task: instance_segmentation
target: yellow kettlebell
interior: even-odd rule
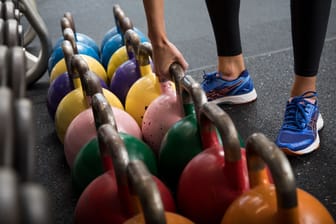
[[[151,44],[147,42],[144,42],[139,45],[138,53],[139,57],[139,64],[140,68],[141,78],[136,81],[130,88],[126,97],[125,104],[125,110],[136,120],[140,127],[141,127],[143,117],[146,110],[150,103],[159,96],[160,96],[162,92],[161,88],[162,88],[158,78],[152,70],[150,61],[150,57],[152,49]],[[174,85],[173,81],[171,85]]]
[[[73,82],[75,89],[65,96],[62,100],[57,108],[55,116],[55,123],[57,135],[60,141],[63,143],[65,134],[69,125],[74,118],[80,113],[91,106],[91,96],[98,92],[103,93],[109,103],[113,106],[122,109],[124,109],[122,104],[118,98],[111,92],[101,87],[99,78],[90,70],[86,62],[81,55],[74,55],[71,59],[71,69],[73,74],[78,74],[78,76],[73,76]]]
[[[88,55],[82,54],[80,54],[85,61],[91,71],[98,75],[106,84],[108,82],[106,71],[100,62],[95,59],[95,58]],[[56,64],[52,69],[50,73],[50,83],[65,72],[67,71],[65,59],[64,58],[59,61]],[[63,31],[64,39],[70,41],[76,55],[77,54],[78,54],[77,44],[75,40],[75,35],[72,29],[70,28],[65,28]]]

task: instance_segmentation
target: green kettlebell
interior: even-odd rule
[[[168,130],[161,143],[158,160],[160,177],[174,193],[175,192],[180,175],[188,162],[197,154],[202,151],[202,146],[198,124],[197,113],[198,110],[207,100],[206,96],[198,83],[192,79],[190,75],[185,75],[180,81],[180,88],[182,88],[182,99],[185,115],[186,116],[176,123]],[[173,74],[182,70],[178,69],[171,69],[171,74]],[[174,68],[174,66],[170,67]]]
[[[112,162],[110,158],[102,158],[97,138],[94,138],[83,147],[76,156],[72,172],[73,184],[78,192],[82,192],[88,184],[98,176],[104,173],[104,169],[103,162],[106,161]],[[135,137],[129,134],[118,132],[125,145],[129,155],[130,160],[138,159],[144,162],[149,170],[154,175],[158,175],[157,162],[154,154],[147,144]],[[98,129],[103,124],[109,123],[116,127],[116,123],[113,116],[113,112],[105,97],[99,92],[92,97],[92,108],[94,116],[96,128]]]

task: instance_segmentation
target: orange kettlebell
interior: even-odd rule
[[[222,224],[242,223],[257,224],[263,223],[264,224],[310,224],[314,223],[319,224],[335,224],[334,220],[328,211],[315,197],[303,190],[296,187],[295,178],[289,162],[285,155],[274,143],[269,140],[262,134],[256,133],[251,136],[247,139],[246,150],[249,175],[251,189],[243,194],[232,203],[226,212],[222,220]],[[273,178],[274,184],[270,184],[265,171],[266,167],[265,162],[269,168]]]

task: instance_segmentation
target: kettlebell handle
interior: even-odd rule
[[[134,206],[133,200],[130,193],[128,185],[127,173],[127,169],[129,162],[129,158],[127,150],[125,145],[123,141],[120,137],[118,132],[111,124],[107,123],[100,126],[97,133],[98,137],[98,141],[100,150],[101,150],[102,156],[108,156],[112,158],[113,168],[114,166],[114,171],[118,188],[118,193],[120,201],[121,206],[124,213],[128,216],[134,216],[137,212]]]
[[[127,173],[129,184],[132,194],[136,195],[136,198],[139,198],[140,201],[139,210],[143,212],[145,223],[150,224],[165,224],[166,222],[165,213],[161,197],[157,186],[148,170],[143,162],[139,160],[134,160],[129,162],[128,166]]]
[[[262,133],[256,133],[247,138],[246,145],[247,161],[249,173],[252,172],[259,172],[266,169],[266,163],[269,168],[275,185],[276,190],[277,202],[278,208],[290,209],[298,206],[296,186],[295,178],[289,162],[284,153],[271,141]]]
[[[63,34],[64,40],[68,40],[70,42],[73,49],[74,54],[79,54],[79,53],[75,37],[75,35],[74,31],[70,28],[69,29],[68,27],[63,30]]]
[[[124,12],[121,8],[120,5],[116,4],[114,5],[113,6],[113,12],[115,23],[115,24],[117,28],[118,33],[121,33],[120,26],[119,22],[126,16]]]
[[[212,143],[213,139],[209,139],[213,136],[218,136],[213,132],[216,132],[216,127],[219,132],[222,142],[224,150],[225,157],[225,161],[235,162],[240,161],[242,157],[241,155],[241,151],[238,133],[232,120],[228,114],[216,104],[210,103],[212,102],[207,102],[201,107],[200,112],[200,121],[202,142],[205,146],[203,147],[206,148],[210,147],[214,144]]]
[[[103,91],[98,76],[91,71],[90,71],[87,63],[82,57],[82,56],[74,54],[71,60],[71,66],[79,75],[84,96],[88,97],[87,98],[88,105],[91,105],[91,100],[92,96],[96,93],[103,93]]]
[[[132,58],[135,57],[135,58],[138,62],[138,50],[140,43],[140,39],[138,34],[133,30],[132,29],[128,29],[125,33],[124,37],[125,41],[125,45],[128,56],[128,58]]]
[[[70,41],[68,40],[63,40],[61,45],[64,57],[65,65],[66,63],[67,73],[72,84],[74,80],[74,79],[79,78],[79,74],[76,74],[76,73],[73,68],[71,64],[71,60],[74,54],[74,50]],[[74,87],[76,87],[75,83],[74,82]]]
[[[99,127],[104,124],[109,123],[116,130],[117,130],[117,126],[116,122],[111,105],[108,102],[102,93],[97,93],[93,95],[92,100],[92,110],[93,112],[96,129],[98,132]]]
[[[152,55],[152,45],[148,42],[144,42],[139,45],[138,53],[139,57],[139,66],[145,66],[150,65],[150,59]]]
[[[199,83],[194,80],[190,75],[186,75],[181,79],[182,93],[182,100],[184,104],[188,104],[193,103],[195,108],[196,116],[199,121],[200,118],[200,110],[203,105],[207,102],[207,98],[204,92]]]
[[[70,25],[69,28],[71,28],[73,30],[75,38],[75,41],[79,40],[77,38],[77,33],[75,25],[75,22],[73,17],[71,13],[69,12],[65,12],[63,18],[65,18],[69,21],[68,25]]]

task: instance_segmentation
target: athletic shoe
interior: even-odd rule
[[[323,120],[318,107],[317,100],[313,104],[307,99],[317,97],[316,92],[308,91],[302,95],[293,98],[287,102],[283,125],[280,130],[278,136],[276,140],[276,145],[281,149],[287,154],[292,155],[301,155],[306,154],[318,149],[320,141],[318,131],[322,129],[323,125]]]
[[[244,70],[237,79],[230,81],[225,80],[221,77],[220,73],[216,72],[208,73],[209,74],[204,73],[203,79],[201,85],[207,96],[208,100],[213,102],[217,104],[225,103],[232,104],[241,104],[251,102],[253,101],[258,97],[254,88],[253,82],[247,70]]]

